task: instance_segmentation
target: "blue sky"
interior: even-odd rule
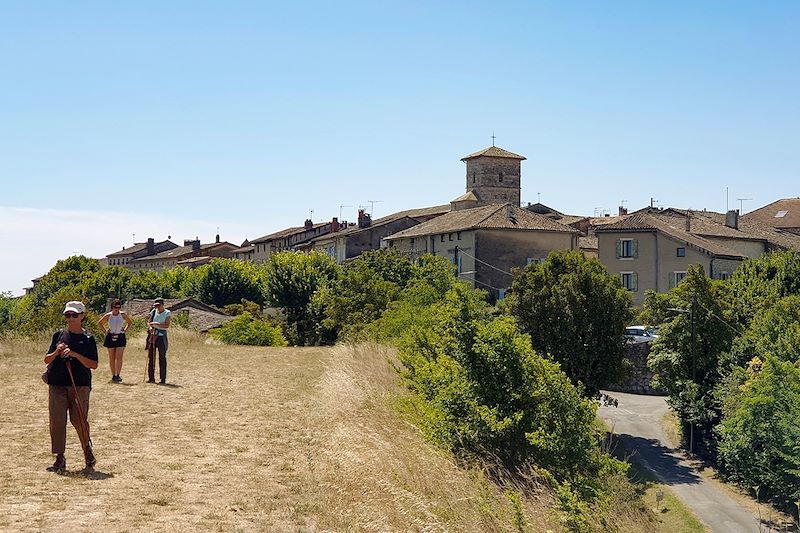
[[[463,156],[490,145],[493,131],[497,145],[528,157],[523,164],[523,201],[541,201],[564,212],[592,215],[598,208],[614,212],[621,201],[635,209],[655,198],[661,205],[725,210],[727,186],[732,209],[743,197],[745,212],[781,197],[800,196],[800,38],[800,4],[793,2],[398,2],[121,2],[8,2],[0,2],[0,178],[4,187],[0,236],[6,252],[0,262],[0,289],[17,292],[61,257],[77,252],[98,257],[146,236],[211,239],[218,225],[223,239],[236,242],[302,223],[312,209],[315,222],[340,215],[353,221],[357,207],[375,199],[374,215],[447,202],[464,191]]]

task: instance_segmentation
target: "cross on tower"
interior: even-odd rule
[[[494,148],[495,144],[495,141],[496,137],[493,131],[492,137],[491,135],[492,141],[492,145]]]

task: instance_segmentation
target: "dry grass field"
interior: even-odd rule
[[[390,406],[399,392],[388,349],[376,347],[280,348],[239,347],[208,344],[199,335],[177,329],[171,333],[168,386],[143,383],[144,361],[143,339],[133,339],[125,356],[122,384],[111,384],[105,351],[95,375],[89,416],[98,463],[94,474],[82,473],[82,454],[73,428],[68,428],[67,475],[57,475],[44,470],[52,462],[47,427],[47,388],[39,379],[47,341],[0,340],[0,367],[2,399],[0,406],[0,530],[7,531],[420,531],[557,531],[561,528],[547,490],[515,505],[513,499],[477,472],[456,468],[451,459],[426,443],[415,428],[404,421]]]

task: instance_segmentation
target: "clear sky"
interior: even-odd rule
[[[353,221],[357,207],[374,202],[374,217],[405,209],[446,203],[465,191],[463,156],[491,145],[494,131],[497,145],[528,157],[523,164],[523,202],[541,201],[565,213],[593,215],[599,208],[614,212],[620,203],[639,209],[655,198],[660,205],[725,210],[727,186],[731,206],[752,209],[782,197],[800,196],[800,3],[793,1],[571,2],[567,1],[473,2],[351,2],[181,1],[89,2],[0,1],[0,246],[0,289],[18,293],[59,258],[78,253],[99,257],[146,237],[211,240],[219,226],[222,239],[236,243],[304,222],[312,209],[315,222],[338,216]]]

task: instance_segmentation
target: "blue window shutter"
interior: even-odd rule
[[[616,258],[618,259],[621,257],[622,253],[622,243],[620,239],[617,239],[615,244],[616,248]]]
[[[633,239],[632,242],[632,256],[635,258],[639,257],[638,256],[638,239]]]
[[[638,273],[633,273],[631,276],[631,285],[632,285],[631,289],[634,293],[638,291]]]

